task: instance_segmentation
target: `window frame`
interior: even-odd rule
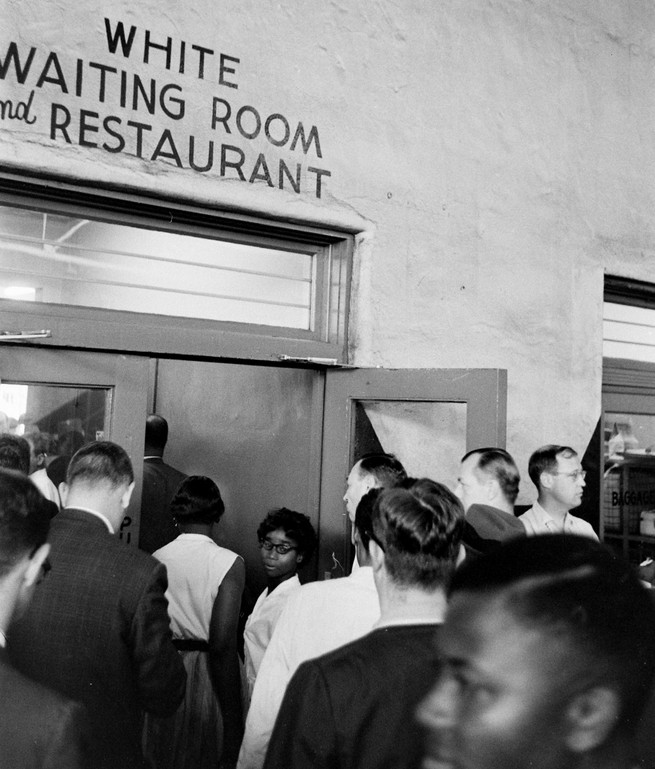
[[[328,229],[302,222],[274,220],[231,211],[218,211],[186,201],[148,195],[124,189],[97,188],[55,179],[20,177],[0,171],[0,204],[133,226],[281,249],[316,250],[319,256],[317,260],[315,326],[312,330],[131,312],[127,311],[0,299],[0,329],[6,331],[48,329],[52,336],[41,343],[45,345],[163,355],[278,361],[282,358],[321,358],[344,364],[347,356],[347,326],[354,232]]]

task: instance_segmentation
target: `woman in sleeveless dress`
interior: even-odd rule
[[[242,713],[239,664],[237,648],[237,629],[245,572],[243,560],[235,553],[216,544],[210,536],[212,527],[221,517],[225,509],[218,487],[209,477],[192,475],[182,482],[171,504],[171,510],[180,534],[174,541],[152,554],[167,566],[169,612],[174,641],[183,659],[187,674],[186,698],[175,715],[167,719],[148,719],[146,753],[157,769],[211,769],[235,766],[242,734]]]

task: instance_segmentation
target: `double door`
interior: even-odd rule
[[[151,359],[144,356],[74,351],[7,342],[0,346],[0,420],[6,420],[2,429],[45,432],[58,437],[60,445],[73,436],[80,440],[109,439],[124,446],[133,460],[137,485],[120,534],[129,545],[138,542],[144,423],[148,411],[158,411],[169,421],[170,434],[164,459],[187,474],[207,474],[219,484],[227,510],[215,533],[215,540],[245,556],[253,593],[264,584],[256,538],[257,525],[270,509],[284,506],[307,513],[319,532],[319,548],[308,577],[326,578],[349,573],[351,557],[349,526],[342,499],[349,467],[357,457],[372,450],[395,453],[413,476],[427,476],[454,486],[460,458],[470,447],[505,444],[506,373],[495,370],[443,370],[323,369],[300,366],[265,366],[217,361]]]

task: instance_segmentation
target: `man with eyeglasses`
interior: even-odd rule
[[[528,471],[531,479],[537,488],[538,496],[537,502],[519,518],[525,527],[528,536],[547,533],[558,533],[577,534],[598,540],[597,535],[589,523],[581,518],[572,515],[569,511],[581,505],[586,473],[582,468],[577,453],[570,447],[549,444],[538,449],[530,457]]]
[[[0,762],[3,767],[18,769],[79,769],[90,765],[85,711],[81,705],[63,697],[20,674],[9,662],[5,650],[7,635],[11,636],[11,625],[26,609],[38,584],[42,581],[50,567],[48,560],[50,545],[46,542],[50,521],[50,513],[47,502],[32,482],[17,472],[0,469],[0,691],[4,694],[0,700]]]

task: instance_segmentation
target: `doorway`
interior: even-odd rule
[[[146,414],[153,410],[167,418],[170,433],[164,459],[186,474],[206,474],[217,482],[226,503],[226,513],[214,533],[217,542],[241,554],[246,562],[249,589],[256,596],[266,583],[257,545],[256,528],[270,509],[285,506],[307,514],[319,533],[318,553],[303,574],[305,579],[336,577],[350,572],[350,533],[342,499],[349,467],[360,454],[371,450],[395,453],[413,476],[424,475],[453,486],[460,457],[471,447],[505,444],[506,372],[494,370],[438,370],[328,369],[310,365],[276,366],[209,360],[161,358],[57,349],[9,342],[0,347],[0,378],[3,387],[22,388],[20,412],[24,426],[57,433],[69,428],[81,431],[86,440],[110,439],[124,446],[133,461],[137,484],[121,535],[130,544],[138,543],[144,428]]]

